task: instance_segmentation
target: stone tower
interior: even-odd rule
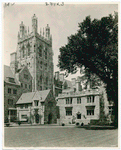
[[[34,15],[32,18],[32,32],[29,32],[29,27],[28,29],[28,33],[26,26],[21,21],[20,28],[20,29],[18,33],[18,41],[17,45],[16,58],[18,69],[21,69],[21,67],[26,66],[27,66],[32,76],[32,91],[40,90],[44,90],[52,88],[53,82],[53,60],[52,41],[52,37],[50,34],[50,28],[48,24],[47,25],[45,28],[45,32],[43,28],[43,34],[42,34],[41,30],[39,35],[38,31],[38,20],[35,14]]]

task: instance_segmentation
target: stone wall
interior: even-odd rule
[[[45,123],[49,123],[49,114],[50,116],[50,121],[51,119],[50,123],[56,123],[57,121],[56,106],[56,102],[54,97],[53,94],[52,90],[51,90],[47,97],[45,102],[45,106],[44,119]]]
[[[10,84],[8,83],[4,83],[4,122],[8,117],[8,108],[14,108],[17,106],[15,105],[17,101],[21,95],[22,93],[21,94],[21,89],[19,85]],[[13,101],[13,105],[8,104],[8,99],[14,100]],[[13,89],[17,90],[17,94],[13,94]],[[8,93],[8,88],[12,89],[11,90],[11,93],[12,94]]]
[[[76,118],[77,121],[77,112],[78,113],[82,114],[81,115],[81,119],[78,119],[80,122],[80,120],[84,120],[99,119],[100,106],[99,105],[99,99],[100,95],[95,95],[94,102],[95,103],[91,102],[93,103],[87,103],[87,96],[81,96],[81,103],[79,104],[77,104],[77,97],[73,97],[72,100],[72,104],[66,104],[66,98],[59,98],[57,104],[59,106],[60,114],[60,119],[61,121],[59,122],[65,122],[67,124],[72,123],[73,118]],[[87,107],[94,107],[94,115],[87,115]],[[68,107],[72,108],[72,115],[68,116],[66,116],[66,108],[68,108]]]

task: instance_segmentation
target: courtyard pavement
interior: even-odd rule
[[[118,131],[117,129],[109,130],[86,130],[83,128],[77,128],[74,126],[59,126],[50,125],[46,126],[23,126],[9,127],[5,127],[4,130],[4,146],[7,147],[52,147],[117,147],[118,145]]]

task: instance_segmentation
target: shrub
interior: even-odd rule
[[[6,117],[4,121],[6,123],[10,122],[9,121],[7,117]]]
[[[65,126],[64,122],[63,124],[62,122],[62,126]]]
[[[99,124],[99,120],[90,120],[90,125],[98,125]]]
[[[10,123],[6,123],[6,126],[9,127],[10,125]]]
[[[20,126],[21,125],[21,121],[18,121],[18,125]]]
[[[79,126],[80,125],[77,121],[76,125]]]

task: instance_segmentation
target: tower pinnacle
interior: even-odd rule
[[[35,14],[34,14],[32,18],[32,29],[33,33],[37,33],[37,29],[38,25],[37,22],[37,18]]]

